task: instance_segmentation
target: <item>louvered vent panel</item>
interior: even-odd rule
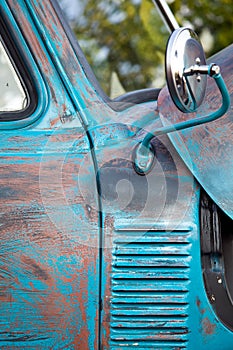
[[[116,232],[117,236],[114,242],[112,277],[111,314],[111,349],[168,349],[185,349],[187,344],[188,330],[187,324],[188,312],[188,303],[190,263],[190,252],[191,246],[189,242],[190,230],[175,232],[150,231],[146,233],[125,231]]]

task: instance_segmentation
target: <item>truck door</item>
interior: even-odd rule
[[[48,34],[43,26],[49,21],[60,40],[62,36],[61,25],[57,22],[50,3],[43,8],[43,3],[16,1],[2,1],[0,7],[0,82],[1,86],[0,101],[0,223],[0,347],[6,349],[98,349],[99,281],[99,216],[94,165],[90,145],[83,121],[77,111],[77,107],[62,70],[55,45],[59,42],[55,36],[51,47]],[[85,188],[91,189],[90,203],[86,201]],[[66,52],[72,65],[72,51],[67,44]],[[78,172],[82,166],[82,174]],[[79,183],[83,184],[80,191]],[[38,17],[42,12],[44,16]]]

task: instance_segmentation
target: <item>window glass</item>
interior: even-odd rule
[[[11,112],[23,110],[27,105],[27,98],[21,83],[13,66],[1,42],[0,43],[0,112]]]
[[[166,44],[169,34],[152,2],[147,0],[59,0],[61,6],[66,16],[78,39],[79,43],[104,91],[113,98],[125,92],[146,88],[155,87],[161,87],[164,83],[165,79],[164,66],[164,59]]]

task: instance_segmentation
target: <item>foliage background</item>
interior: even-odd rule
[[[154,86],[158,87],[164,84],[164,56],[169,33],[159,16],[151,0],[59,0],[84,52],[98,79],[100,84],[107,94],[111,95],[111,80],[122,86],[122,91],[130,91]],[[169,4],[179,24],[193,28],[200,37],[205,49],[206,55],[209,56],[223,48],[232,42],[233,34],[233,7],[232,0],[177,0],[173,1],[169,0]]]

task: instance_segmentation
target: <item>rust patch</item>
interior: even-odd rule
[[[21,258],[22,266],[22,270],[25,269],[27,270],[27,273],[30,273],[37,278],[42,280],[47,281],[49,278],[49,276],[45,268],[39,265],[39,262],[36,261],[30,257],[26,256],[22,256]]]
[[[200,313],[201,317],[200,324],[201,322],[201,328],[204,335],[213,335],[215,333],[216,329],[216,324],[212,323],[211,322],[207,316],[203,318],[204,314],[206,313],[206,309],[201,307],[201,302],[199,298],[197,296],[196,303],[196,304]]]
[[[69,78],[75,82],[75,76],[73,72],[80,72],[80,67],[77,60],[76,56],[73,51],[73,49],[69,42],[58,17],[51,3],[49,1],[42,4],[44,5],[37,6],[34,4],[32,4],[37,15],[40,19],[42,23],[46,23],[46,29],[48,32],[54,43],[62,61],[64,61],[64,65],[69,67],[68,73],[72,71]]]
[[[196,304],[198,307],[199,309],[201,304],[199,297],[198,299],[197,297]]]
[[[206,311],[206,309],[202,308],[201,307],[201,302],[199,298],[197,296],[196,303],[196,304],[198,308],[201,315],[203,315]]]
[[[52,73],[49,69],[50,69],[50,65],[48,64],[46,55],[45,54],[43,49],[42,49],[38,39],[37,38],[30,24],[25,16],[19,3],[13,2],[12,8],[15,13],[17,17],[18,21],[21,25],[19,26],[22,28],[23,32],[28,44],[31,46],[33,42],[33,50],[35,53],[36,58],[40,60],[43,66],[44,70],[48,75]],[[20,13],[20,19],[18,16]]]
[[[53,118],[50,122],[50,127],[52,128],[61,121],[61,117],[59,114],[57,117]]]
[[[209,319],[207,318],[209,317],[205,317],[202,321],[202,328],[205,334],[208,335],[213,335],[215,333],[216,329],[216,324],[211,323]]]

